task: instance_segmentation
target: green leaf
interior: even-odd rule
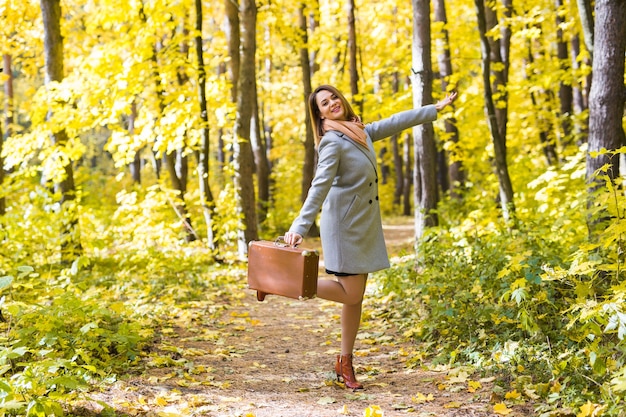
[[[97,323],[93,322],[89,323],[88,323],[81,327],[80,332],[84,334],[90,331],[91,329],[98,328],[98,327]]]
[[[14,279],[13,276],[2,276],[4,277],[0,277],[0,290],[8,287],[11,285]]]
[[[80,379],[75,377],[65,376],[61,376],[56,378],[51,379],[48,383],[49,386],[53,386],[53,385],[62,387],[73,390],[85,386],[85,383]]]

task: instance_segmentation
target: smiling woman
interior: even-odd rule
[[[321,85],[309,96],[308,105],[318,153],[318,167],[306,199],[298,217],[285,235],[285,242],[291,245],[299,245],[309,230],[321,208],[320,231],[326,270],[328,274],[336,276],[336,280],[319,280],[317,295],[322,298],[343,304],[341,318],[342,337],[341,342],[341,354],[336,357],[335,369],[338,379],[342,379],[347,387],[353,389],[363,389],[362,385],[356,381],[352,364],[352,354],[360,323],[363,296],[365,291],[368,274],[389,267],[389,260],[384,238],[379,205],[377,161],[373,143],[416,125],[433,121],[437,118],[437,112],[456,99],[456,92],[436,104],[398,113],[388,118],[365,125],[356,114],[342,93],[331,85]]]

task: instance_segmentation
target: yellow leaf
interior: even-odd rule
[[[505,395],[505,399],[513,399],[515,400],[520,398],[521,396],[521,394],[516,390],[512,390],[514,391],[508,392]]]
[[[597,417],[601,416],[606,406],[600,406],[602,405],[592,403],[589,401],[581,407],[580,411],[577,415],[577,417]]]
[[[166,406],[168,403],[167,399],[163,397],[156,397],[155,400],[155,404],[159,406]]]
[[[590,417],[593,409],[593,405],[589,400],[587,403],[582,406],[581,407],[580,411],[577,415],[577,417]]]
[[[502,403],[497,403],[499,404],[494,405],[494,413],[501,415],[507,415],[513,411],[507,407],[506,404]]]
[[[552,393],[558,393],[560,392],[562,388],[561,384],[557,381],[555,381],[551,387],[550,390]]]
[[[375,405],[373,405],[366,408],[363,415],[365,417],[383,417],[384,415],[383,411],[381,410],[379,406]]]
[[[482,384],[478,381],[469,381],[468,384],[468,392],[472,393],[482,388]]]
[[[463,383],[467,381],[469,376],[467,372],[461,371],[458,375],[450,377],[450,382],[451,384],[458,383]]]
[[[344,415],[349,415],[350,413],[348,409],[347,405],[343,405],[343,407],[337,411],[339,412],[337,413]]]
[[[416,394],[417,395],[412,397],[412,401],[417,404],[422,404],[428,402],[434,401],[434,397],[433,394],[428,394],[427,396],[419,392]]]
[[[460,408],[462,404],[460,402],[456,401],[452,401],[444,405],[444,408],[450,409],[451,408]]]

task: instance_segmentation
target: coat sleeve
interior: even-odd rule
[[[418,108],[397,113],[387,118],[368,124],[365,129],[372,141],[376,141],[386,138],[416,125],[431,122],[437,119],[437,111],[434,105],[429,105]]]
[[[308,193],[299,215],[292,224],[289,231],[305,236],[315,220],[332,185],[336,175],[340,161],[340,147],[336,140],[327,137],[323,138],[319,146],[318,163],[315,175]]]

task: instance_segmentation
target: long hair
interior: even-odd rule
[[[310,95],[308,99],[308,107],[310,115],[312,129],[314,135],[315,147],[317,148],[324,134],[320,111],[317,104],[316,97],[319,92],[325,90],[337,96],[341,101],[346,113],[346,120],[352,120],[358,117],[345,97],[338,89],[330,85],[319,85]]]

